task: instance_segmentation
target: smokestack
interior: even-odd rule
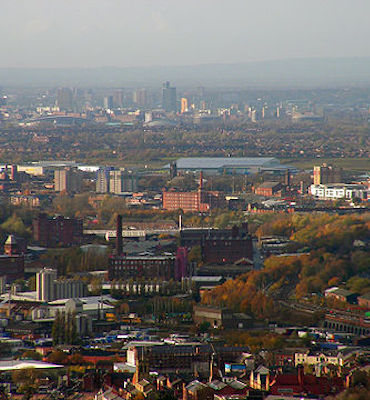
[[[123,252],[122,232],[122,217],[121,215],[117,215],[116,228],[116,251],[117,255],[121,255]]]
[[[290,183],[291,179],[290,170],[288,169],[285,174],[285,185],[289,187],[290,187]]]
[[[11,172],[10,179],[13,180],[13,181],[17,179],[17,174],[18,168],[17,170],[17,165],[11,165]]]
[[[199,186],[199,191],[202,191],[203,189],[203,173],[204,172],[200,171]]]

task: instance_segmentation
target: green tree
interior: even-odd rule
[[[23,359],[29,359],[41,361],[42,359],[42,355],[39,353],[33,350],[28,350],[24,352],[23,353],[21,357]]]
[[[1,229],[5,231],[6,232],[14,234],[21,236],[28,236],[30,235],[30,231],[25,225],[20,217],[15,213],[14,213],[2,224],[1,225]]]
[[[53,340],[53,344],[56,345],[61,344],[62,342],[62,332],[64,324],[61,318],[61,314],[59,310],[57,310],[57,312],[53,322],[52,328],[52,332],[51,332]]]

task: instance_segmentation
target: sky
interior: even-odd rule
[[[292,58],[331,57],[370,57],[370,25],[368,21],[370,13],[370,0],[113,0],[1,0],[0,13],[0,35],[1,39],[0,68],[27,67],[76,67],[182,65],[190,65],[214,63],[233,63]]]

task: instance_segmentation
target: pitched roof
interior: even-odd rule
[[[191,392],[194,392],[208,387],[207,385],[197,380],[193,380],[195,381],[190,382],[186,387],[187,390]]]
[[[259,184],[258,188],[274,188],[279,185],[280,185],[280,182],[271,181],[268,181],[264,182],[260,185]]]
[[[5,242],[6,245],[13,245],[17,244],[17,241],[14,235],[11,234],[11,236],[10,234]]]
[[[237,168],[264,167],[267,167],[273,166],[278,167],[282,167],[279,162],[276,158],[268,157],[188,157],[186,158],[180,158],[176,161],[178,169],[206,169]],[[169,168],[169,163],[164,167]]]

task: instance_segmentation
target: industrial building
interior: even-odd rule
[[[55,300],[60,299],[77,298],[86,296],[87,292],[87,286],[83,282],[79,280],[69,279],[57,280],[57,271],[53,269],[45,268],[36,274],[36,300],[45,302],[49,302]]]
[[[187,274],[187,253],[186,249],[180,247],[177,251],[177,255],[135,255],[129,256],[123,252],[122,231],[122,216],[118,215],[117,218],[116,241],[116,249],[115,254],[110,257],[108,269],[108,280],[138,278],[153,279],[168,280],[175,279],[179,280]]]
[[[187,158],[179,158],[176,162],[178,171],[188,171],[194,172],[201,171],[207,175],[239,174],[250,174],[267,171],[278,174],[283,173],[288,169],[293,170],[295,169],[281,164],[278,159],[270,157],[244,157],[240,158],[232,157],[191,157]],[[168,164],[163,167],[168,170],[170,169],[170,164]]]
[[[12,235],[9,235],[4,245],[4,254],[0,254],[0,277],[3,284],[6,282],[10,283],[18,279],[22,279],[24,274],[24,255],[21,247],[18,243],[16,238]]]
[[[324,184],[316,185],[314,184],[310,186],[310,192],[312,196],[322,199],[334,200],[337,199],[348,199],[358,198],[362,200],[367,200],[369,196],[369,190],[366,186],[357,184],[350,184],[338,183],[336,184]]]
[[[180,237],[181,245],[189,248],[200,244],[203,262],[207,264],[232,264],[244,260],[250,262],[253,260],[253,249],[252,238],[248,231],[248,226],[246,223],[239,227],[235,226],[231,229],[214,229],[210,228],[196,229],[185,229],[180,231]]]
[[[331,166],[330,166],[325,163],[324,163],[320,166],[314,166],[313,174],[314,178],[314,185],[318,185],[331,183],[335,183],[342,182],[343,175],[343,171],[342,168],[338,168]]]
[[[162,209],[173,211],[181,210],[185,212],[208,212],[215,208],[222,208],[225,204],[225,199],[223,194],[217,191],[207,191],[203,189],[203,173],[201,170],[200,176],[199,187],[197,191],[181,192],[183,191],[163,191],[162,196]],[[172,164],[171,168],[173,168]]]
[[[40,213],[33,221],[33,238],[39,245],[47,247],[53,247],[60,246],[65,247],[81,243],[83,235],[83,224],[82,220],[73,218],[65,218],[61,216],[55,217],[48,217],[45,213]]]

